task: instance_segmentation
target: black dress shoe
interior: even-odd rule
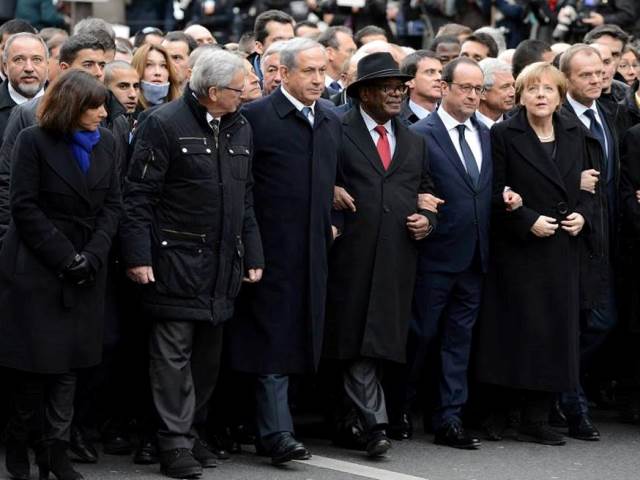
[[[230,442],[235,445],[234,449],[240,450],[240,445],[235,443],[231,438],[223,438],[217,435],[210,435],[205,443],[208,450],[212,452],[219,460],[227,460],[231,458],[230,452],[226,447]]]
[[[390,423],[387,429],[388,437],[397,440],[402,440],[411,439],[413,432],[413,427],[411,417],[408,412],[402,412],[399,417]]]
[[[16,480],[29,480],[30,476],[30,465],[29,461],[28,448],[26,443],[9,438],[6,444],[5,466],[10,478]]]
[[[367,456],[372,458],[384,456],[391,447],[391,443],[387,437],[385,430],[375,430],[369,435],[366,447],[366,452]]]
[[[73,426],[72,425],[70,435],[69,450],[77,457],[76,461],[83,463],[97,463],[98,459],[98,454],[95,448],[84,436],[80,428]]]
[[[560,406],[560,402],[556,400],[552,405],[550,410],[548,419],[549,425],[558,428],[566,428],[568,424],[567,423],[567,419],[565,415]]]
[[[217,457],[210,449],[208,444],[204,441],[200,439],[196,439],[192,451],[193,455],[196,460],[200,463],[203,468],[212,468],[217,467],[218,464]]]
[[[271,442],[271,447],[267,451],[273,465],[279,465],[294,460],[306,460],[311,458],[311,454],[303,444],[299,442],[288,432],[276,434],[276,437]]]
[[[114,455],[130,455],[133,450],[133,446],[126,433],[114,431],[103,432],[102,440],[103,444],[103,450],[105,454]]]
[[[537,443],[545,445],[556,446],[564,445],[566,442],[563,435],[557,432],[547,425],[543,423],[526,424],[524,423],[520,425],[517,434],[516,439],[520,441]]]
[[[140,440],[139,444],[134,455],[133,462],[140,465],[148,465],[158,463],[158,455],[156,442],[154,437],[150,436],[143,436]]]
[[[161,473],[166,476],[173,478],[199,478],[202,474],[202,466],[195,458],[190,450],[185,448],[180,448],[167,451],[163,451],[160,455]]]
[[[478,439],[471,436],[465,430],[459,423],[452,422],[437,429],[435,433],[434,442],[435,444],[448,446],[461,449],[476,449],[480,447],[481,443]]]
[[[584,414],[582,415],[568,417],[568,435],[573,438],[588,441],[600,441],[600,433],[594,425],[588,415]]]

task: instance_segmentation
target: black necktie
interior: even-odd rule
[[[598,140],[601,145],[604,155],[604,163],[603,168],[606,172],[606,166],[608,158],[608,154],[606,146],[606,139],[604,131],[602,127],[596,118],[594,110],[588,109],[584,113],[590,120],[590,125],[589,129],[592,135]]]
[[[472,151],[465,138],[465,132],[466,126],[463,124],[461,124],[456,127],[459,133],[459,142],[467,172],[469,175],[475,187],[478,185],[479,175],[479,171],[477,163]]]

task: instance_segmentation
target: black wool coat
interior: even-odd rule
[[[570,391],[577,386],[579,369],[579,291],[580,239],[570,235],[559,228],[554,235],[543,239],[535,236],[529,230],[540,215],[556,218],[558,222],[574,211],[582,214],[586,222],[584,232],[588,231],[595,196],[580,189],[580,174],[590,162],[584,133],[578,119],[558,114],[553,115],[557,150],[554,161],[546,154],[526,118],[524,107],[517,115],[494,126],[491,132],[494,166],[492,236],[492,255],[477,333],[477,376],[480,381],[509,387],[552,392]],[[523,197],[524,206],[511,213],[505,211],[501,195],[507,185]]]
[[[108,130],[100,128],[101,139],[92,152],[90,169],[85,177],[79,169],[69,144],[62,136],[44,131],[40,127],[34,126],[21,131],[13,151],[11,186],[11,222],[0,253],[0,310],[2,314],[0,325],[0,366],[40,373],[60,373],[97,364],[101,361],[107,256],[117,229],[121,211],[120,186],[114,155],[114,138]],[[89,252],[97,270],[95,282],[77,287],[58,275],[78,252]]]
[[[342,234],[337,238],[330,251],[326,326],[324,346],[324,357],[345,360],[362,357],[377,358],[401,363],[405,362],[405,352],[418,253],[417,242],[412,239],[406,226],[406,218],[417,212],[417,197],[419,193],[434,193],[429,171],[425,142],[421,137],[411,131],[397,118],[393,120],[396,146],[390,167],[385,172],[374,143],[358,108],[354,108],[343,118],[343,134],[339,154],[337,183],[345,188],[356,200],[357,212],[340,211]],[[422,210],[432,226],[436,218],[435,214]]]
[[[325,317],[327,270],[327,252],[332,241],[331,222],[331,209],[335,182],[338,147],[341,136],[341,123],[322,101],[315,104],[315,119],[313,127],[279,89],[269,96],[245,106],[242,111],[253,128],[254,158],[253,166],[255,211],[263,243],[265,266],[264,276],[258,284],[245,286],[237,302],[237,314],[227,327],[230,364],[236,370],[253,373],[300,373],[314,371],[320,359]]]

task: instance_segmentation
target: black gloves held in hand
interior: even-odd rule
[[[62,272],[65,279],[77,285],[82,285],[88,282],[93,281],[95,272],[87,257],[88,256],[84,253],[76,254],[71,262]]]

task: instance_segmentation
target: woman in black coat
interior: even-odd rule
[[[564,444],[563,436],[547,427],[546,421],[550,400],[558,393],[572,390],[578,385],[579,361],[579,325],[580,293],[579,284],[580,246],[578,238],[589,216],[594,195],[580,189],[581,172],[590,166],[590,157],[583,130],[576,119],[556,112],[566,89],[566,80],[556,68],[544,63],[535,63],[526,68],[517,79],[516,89],[523,107],[516,115],[492,128],[494,175],[494,212],[492,220],[492,259],[477,336],[477,376],[481,382],[507,388],[498,397],[522,408],[522,420],[518,433],[519,439],[552,445]],[[523,206],[512,212],[505,212],[502,194],[508,186],[523,197]]]
[[[13,478],[29,478],[27,443],[34,447],[42,479],[50,470],[60,479],[69,480],[83,478],[72,467],[66,455],[66,448],[73,411],[76,370],[97,365],[101,358],[106,272],[105,263],[118,224],[121,208],[119,184],[114,155],[115,141],[110,132],[98,126],[107,114],[104,106],[108,93],[105,87],[86,72],[72,70],[60,77],[47,91],[38,111],[38,124],[19,133],[13,152],[10,195],[11,223],[0,253],[0,309],[3,313],[0,325],[0,366],[11,369],[13,376],[14,415],[9,429],[10,439],[7,443],[7,465]]]

